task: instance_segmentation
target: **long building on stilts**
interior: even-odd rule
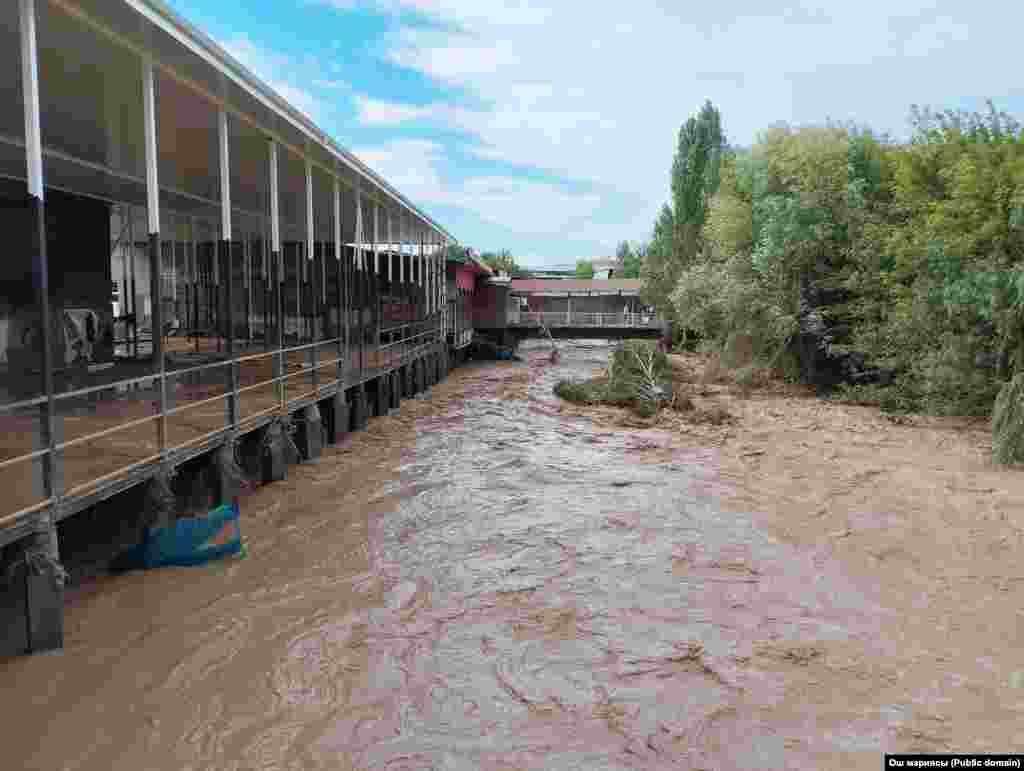
[[[171,487],[176,501],[164,518],[231,499],[233,478],[215,459],[237,457],[250,476],[270,482],[287,472],[276,441],[286,430],[307,460],[328,444],[444,376],[468,328],[444,258],[453,236],[160,0],[9,0],[0,7],[0,229],[3,234],[0,305],[0,576],[0,655],[62,646],[63,571],[82,542],[132,540],[148,522],[146,489]]]

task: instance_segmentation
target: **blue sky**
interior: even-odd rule
[[[753,0],[725,0],[700,6],[662,0],[635,0],[628,4],[572,0],[558,3],[512,0],[255,0],[238,4],[214,0],[170,0],[171,4],[448,229],[459,241],[482,251],[508,249],[523,263],[536,267],[560,265],[612,253],[619,240],[647,240],[657,211],[669,197],[669,172],[678,126],[709,97],[721,110],[730,141],[750,146],[759,130],[778,120],[797,124],[848,118],[904,136],[909,104],[975,108],[991,96],[999,107],[1024,118],[1024,87],[1012,66],[1024,10],[1012,2],[1000,8],[945,0],[871,0],[767,5]]]

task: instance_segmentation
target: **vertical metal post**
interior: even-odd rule
[[[337,279],[335,304],[336,308],[336,327],[335,332],[338,339],[337,352],[338,363],[337,368],[337,378],[339,382],[339,389],[344,389],[345,371],[344,363],[347,357],[347,318],[343,321],[344,306],[343,283],[344,269],[341,217],[340,184],[338,177],[333,177],[333,204],[334,246],[335,268]]]
[[[132,322],[133,358],[137,359],[139,355],[139,329],[138,300],[135,270],[135,217],[130,207],[126,207],[128,214],[128,223],[129,245],[127,257],[129,261],[129,271],[131,287],[132,311]]]
[[[163,342],[162,265],[162,254],[160,246],[160,218],[155,100],[155,80],[152,60],[147,57],[142,62],[146,176],[150,262],[150,288],[152,313],[153,361],[157,368],[159,394],[158,447],[161,455],[165,455],[167,442],[167,396],[166,371]]]
[[[399,249],[400,254],[399,267],[399,282],[403,284],[405,283],[405,260],[406,244],[404,235],[400,234],[400,239],[401,243]]]
[[[394,217],[389,213],[387,217],[387,237],[388,241],[387,276],[389,284],[393,281],[393,251],[395,242],[394,233]]]
[[[374,265],[374,273],[379,275],[380,239],[379,222],[380,206],[376,201],[373,201],[373,243]]]
[[[219,354],[223,351],[223,321],[221,309],[222,302],[221,291],[221,263],[223,256],[221,245],[222,238],[218,238],[214,233],[212,247],[212,287],[208,293],[210,297],[209,307],[212,311],[213,328],[217,338],[217,350]]]
[[[346,293],[346,266],[344,258],[344,248],[341,215],[341,198],[340,181],[337,177],[333,177],[334,246],[337,265],[338,294],[337,301],[338,337],[338,370],[339,388],[344,388],[347,368],[348,346],[348,323]]]
[[[440,266],[440,250],[438,246],[436,233],[435,235],[433,250],[434,272],[435,279],[434,284],[435,308],[438,313],[443,313],[443,306],[441,302],[441,290],[442,284]]]
[[[312,163],[307,157],[305,168],[305,176],[306,194],[305,198],[306,212],[306,262],[311,270],[309,271],[310,285],[315,281],[315,226],[313,214],[313,206]],[[311,384],[315,392],[318,388],[319,378],[317,368],[318,356],[317,327],[317,309],[318,295],[315,291],[315,287],[310,287],[314,289],[310,294],[311,306],[309,310],[309,315],[311,323],[311,345],[308,355],[309,364],[312,369],[311,376]]]
[[[121,259],[122,289],[120,298],[121,314],[125,319],[124,352],[127,356],[129,350],[128,343],[128,323],[127,319],[129,315],[129,287],[127,245],[124,237],[127,230],[127,222],[124,212],[126,207],[116,206],[114,210],[117,216],[118,226],[118,249]]]
[[[40,418],[41,439],[47,450],[42,460],[42,469],[44,493],[47,498],[55,498],[55,440],[54,370],[53,361],[54,331],[50,305],[46,230],[37,59],[36,17],[34,0],[20,0],[20,49],[22,68],[22,86],[24,98],[25,144],[27,171],[27,187],[33,263],[32,269],[37,301],[41,315],[41,327],[43,347],[42,376],[46,401],[42,406]],[[51,517],[41,517],[40,530],[53,528],[54,549],[56,547],[56,533]]]
[[[286,403],[285,390],[285,380],[277,380],[284,377],[284,332],[282,287],[284,278],[284,271],[282,262],[280,238],[279,188],[278,173],[278,151],[276,142],[271,141],[269,145],[270,159],[270,192],[271,258],[270,265],[274,310],[276,317],[276,342],[277,350],[273,358],[274,366],[275,391],[278,395],[279,405],[283,411]]]
[[[357,316],[356,330],[358,335],[358,367],[359,371],[358,380],[362,383],[364,366],[365,330],[364,302],[365,294],[365,276],[363,247],[364,243],[361,188],[357,178],[355,194],[356,199],[355,250],[354,270],[355,274],[354,288],[355,292],[355,309]]]
[[[189,217],[189,244],[190,274],[189,281],[191,292],[191,300],[190,304],[191,318],[190,324],[196,351],[199,351],[199,278],[198,257],[196,239],[196,225],[194,217]]]
[[[61,648],[63,644],[63,584],[59,561],[59,546],[56,525],[56,515],[61,491],[57,476],[53,351],[54,339],[50,303],[39,102],[35,6],[33,0],[20,0],[20,40],[24,102],[25,141],[27,172],[27,204],[33,265],[32,272],[41,319],[43,354],[42,366],[43,388],[46,398],[41,410],[40,421],[41,444],[45,445],[46,454],[41,457],[44,495],[50,502],[49,507],[39,514],[29,548],[42,553],[51,565],[58,590],[45,598],[34,598],[32,591],[34,577],[27,578],[26,593],[28,644],[30,651]]]
[[[447,298],[447,277],[446,250],[442,239],[439,243],[438,260],[439,291],[440,303],[442,310],[442,340],[446,341],[448,311]]]
[[[382,301],[380,289],[381,284],[380,277],[380,238],[379,217],[381,208],[378,202],[374,201],[373,208],[373,235],[374,269],[373,291],[374,299],[373,305],[374,327],[373,348],[375,361],[379,365],[381,330],[381,309]]]
[[[420,312],[421,317],[420,330],[420,346],[423,341],[422,335],[427,326],[426,320],[428,315],[426,290],[425,281],[425,233],[421,226],[419,230],[419,248],[418,281],[421,311]]]
[[[233,241],[230,178],[229,137],[228,115],[222,108],[219,112],[219,149],[220,161],[222,238],[220,250],[223,257],[225,289],[224,293],[225,311],[225,350],[228,360],[229,387],[231,394],[228,399],[228,422],[233,435],[238,427],[239,414],[238,373],[234,347],[233,279],[234,273],[232,241]]]
[[[261,219],[261,231],[260,235],[261,251],[261,259],[260,272],[261,276],[263,301],[262,306],[262,337],[264,352],[270,347],[271,321],[272,317],[270,308],[271,304],[270,276],[271,254],[271,243],[269,233],[269,217],[266,213],[266,203],[264,215]]]
[[[248,231],[243,234],[243,287],[245,291],[245,327],[248,347],[251,349],[253,341],[252,318],[253,295],[252,280],[252,239],[254,234]]]
[[[171,291],[173,315],[176,322],[180,324],[180,305],[177,292],[178,274],[178,236],[180,232],[180,223],[178,219],[174,217],[172,228],[173,232],[172,251]],[[182,242],[182,248],[184,248],[183,240]]]

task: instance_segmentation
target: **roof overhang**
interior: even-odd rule
[[[47,0],[102,33],[105,37],[153,59],[154,63],[198,84],[208,93],[216,97],[225,92],[227,80],[232,84],[230,102],[224,108],[260,119],[268,113],[279,126],[263,126],[268,132],[287,128],[288,136],[296,138],[295,145],[317,147],[317,157],[330,158],[337,166],[364,183],[365,193],[388,201],[452,243],[458,242],[450,233],[348,150],[342,147],[305,115],[289,103],[206,34],[180,16],[162,0]],[[162,33],[184,48],[174,61],[152,41]]]

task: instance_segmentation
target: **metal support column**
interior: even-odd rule
[[[314,283],[316,271],[315,254],[315,235],[313,213],[313,207],[312,164],[307,158],[305,171],[306,187],[306,221],[307,225],[306,240],[306,262],[309,268],[310,285]],[[309,365],[312,369],[311,374],[311,382],[314,392],[318,390],[319,382],[319,374],[317,370],[318,358],[317,327],[317,311],[318,295],[314,285],[311,295],[312,306],[310,310],[310,316],[312,323],[311,345],[308,356]]]
[[[232,223],[230,177],[228,115],[222,108],[219,113],[219,146],[220,154],[222,239],[220,244],[221,262],[223,269],[225,313],[223,326],[225,330],[225,351],[228,361],[228,385],[230,392],[227,417],[232,437],[237,430],[239,417],[238,368],[234,351],[233,274]]]
[[[355,306],[358,317],[357,325],[358,337],[358,382],[363,383],[365,359],[365,298],[366,294],[364,256],[363,250],[364,242],[361,190],[357,180],[356,191],[356,229],[354,242],[355,246],[355,287],[356,301]]]
[[[283,289],[284,273],[280,239],[279,182],[278,148],[275,141],[269,143],[270,159],[270,194],[271,248],[270,281],[273,287],[272,291],[274,310],[276,317],[276,344],[277,350],[273,357],[274,366],[273,373],[275,380],[275,392],[279,398],[279,406],[283,413],[286,401],[286,385],[284,380],[276,380],[283,377],[285,369],[283,348],[284,349]]]
[[[374,255],[373,290],[374,300],[373,304],[374,326],[373,340],[374,358],[378,368],[380,364],[380,348],[382,320],[381,315],[382,301],[380,289],[382,283],[380,272],[380,232],[379,225],[380,203],[375,201],[373,205],[373,249]]]
[[[149,233],[150,285],[152,316],[152,359],[158,374],[159,404],[160,415],[157,426],[159,451],[162,457],[166,452],[167,442],[167,397],[166,368],[163,339],[164,329],[162,294],[162,266],[160,242],[160,220],[155,98],[155,79],[152,60],[146,58],[142,63],[147,201]]]
[[[27,543],[25,581],[27,648],[31,652],[63,648],[63,599],[64,573],[60,563],[56,516],[62,486],[57,478],[54,365],[53,361],[54,327],[51,315],[39,102],[35,2],[31,0],[20,0],[20,30],[27,172],[27,201],[30,247],[32,251],[32,278],[41,319],[43,391],[47,400],[41,405],[40,424],[41,443],[47,452],[41,458],[44,496],[51,504],[38,515],[34,534]],[[40,562],[48,569],[41,575],[30,566],[34,563],[37,567]]]
[[[348,328],[347,305],[345,301],[343,278],[345,273],[344,267],[341,217],[340,184],[338,177],[333,177],[333,186],[334,254],[337,280],[336,295],[336,314],[337,322],[335,332],[338,339],[337,354],[338,361],[337,374],[340,390],[344,390],[346,377],[348,349]]]

